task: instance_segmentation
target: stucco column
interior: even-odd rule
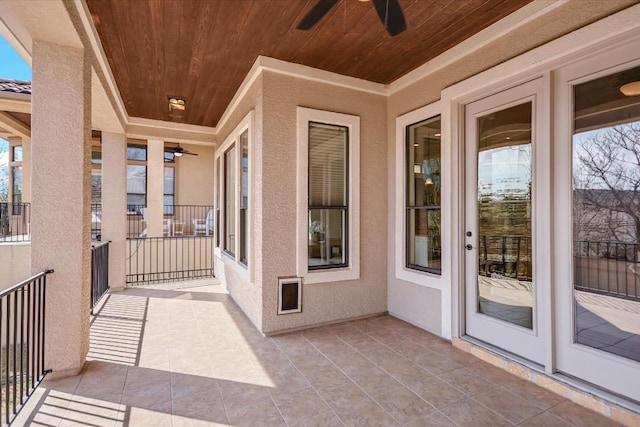
[[[163,227],[164,183],[164,141],[158,140],[148,140],[147,149],[147,193],[148,237],[163,237],[162,225]]]
[[[33,273],[54,269],[47,282],[46,321],[46,368],[53,369],[55,377],[76,374],[84,364],[89,344],[90,255],[90,175],[91,171],[90,158],[91,131],[90,124],[91,102],[90,66],[83,50],[34,40],[33,44],[31,196],[31,265]]]
[[[127,163],[126,152],[126,139],[125,134],[102,132],[102,226],[101,231],[102,241],[112,241],[109,245],[109,287],[115,291],[122,290],[125,286],[126,235],[127,231],[126,204],[127,199],[126,194]]]

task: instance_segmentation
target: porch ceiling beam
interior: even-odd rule
[[[21,122],[10,115],[4,111],[0,111],[0,126],[5,129],[24,138],[31,138],[31,130]]]
[[[0,111],[17,112],[31,114],[31,96],[27,94],[15,94],[7,92],[2,92],[4,93],[0,93]]]

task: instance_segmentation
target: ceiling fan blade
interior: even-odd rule
[[[196,153],[192,153],[187,151],[183,151],[183,154],[197,156],[199,155]]]
[[[339,0],[319,0],[315,5],[300,22],[297,27],[297,29],[304,30],[309,30],[321,20],[331,9]]]
[[[407,25],[404,14],[398,0],[373,0],[374,5],[380,19],[387,31],[392,36],[396,36],[407,29]]]

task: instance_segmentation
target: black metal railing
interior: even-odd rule
[[[213,236],[184,236],[180,238],[131,238],[127,240],[126,284],[132,284],[155,283],[212,277],[214,276],[213,256]]]
[[[2,424],[9,424],[24,405],[33,392],[49,371],[45,369],[45,327],[46,277],[54,270],[47,270],[9,288],[0,293],[0,330],[1,352],[0,365],[2,396],[2,401],[0,407],[0,419]]]
[[[613,242],[607,241],[574,241],[574,285],[575,289],[627,299],[640,301],[640,244],[636,243]]]
[[[102,213],[102,209],[101,204],[91,203],[91,239],[94,241],[101,241],[101,231]]]
[[[96,245],[92,246],[91,251],[91,300],[90,304],[91,314],[93,314],[93,309],[100,300],[107,292],[109,288],[109,246],[110,240]]]
[[[489,276],[496,274],[507,277],[520,280],[531,280],[532,276],[532,249],[530,236],[516,235],[479,235],[479,271],[481,275]]]
[[[163,205],[163,218],[162,231],[164,237],[195,236],[214,235],[214,215],[213,206],[207,205]],[[147,237],[147,217],[146,206],[142,205],[127,205],[128,238]]]
[[[0,202],[0,242],[21,242],[30,241],[30,203],[24,203]]]

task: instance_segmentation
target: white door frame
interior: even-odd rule
[[[558,69],[554,79],[554,91],[556,108],[554,134],[555,143],[554,150],[554,222],[553,226],[555,267],[554,274],[557,328],[556,334],[557,348],[557,367],[559,371],[569,374],[636,400],[640,401],[640,363],[586,346],[574,343],[575,313],[575,305],[573,299],[573,262],[572,169],[572,155],[573,113],[572,86],[587,81],[635,66],[640,65],[640,36],[628,43],[608,50]]]
[[[549,78],[548,74],[535,79],[494,93],[480,100],[465,105],[465,139],[459,143],[466,153],[464,170],[468,175],[464,177],[463,194],[465,232],[472,231],[474,236],[466,238],[464,244],[471,243],[475,247],[464,256],[465,288],[460,292],[465,302],[466,315],[465,333],[534,362],[542,366],[546,366],[547,327],[545,326],[549,313],[544,310],[546,298],[550,291],[548,278],[550,268],[549,239],[545,237],[545,230],[549,231],[550,168],[545,166],[549,165],[548,121],[544,117],[548,114],[547,101]],[[477,184],[476,161],[477,155],[475,117],[502,110],[526,102],[532,102],[532,184],[533,188],[532,209],[533,281],[534,287],[533,329],[529,330],[476,312],[477,290],[477,228],[475,224],[477,216]]]

